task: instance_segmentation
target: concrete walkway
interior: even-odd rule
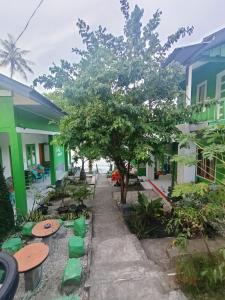
[[[129,232],[116,205],[112,200],[112,193],[111,188],[105,176],[99,175],[93,207],[94,224],[93,225],[93,240],[92,247],[93,252],[90,277],[90,300],[169,300],[181,300],[186,299],[179,291],[171,291],[164,273],[160,272],[158,267],[152,261],[148,260],[138,239]]]

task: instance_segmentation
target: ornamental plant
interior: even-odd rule
[[[15,225],[14,220],[14,215],[13,208],[10,202],[9,197],[9,192],[6,183],[4,175],[4,170],[0,164],[0,237],[1,239],[14,229]]]

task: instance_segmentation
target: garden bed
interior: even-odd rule
[[[68,260],[68,241],[70,237],[74,236],[72,228],[61,226],[60,230],[56,233],[52,239],[53,244],[53,251],[51,251],[47,259],[43,264],[43,270],[42,277],[41,281],[38,286],[34,291],[30,292],[25,292],[24,275],[20,273],[20,279],[18,288],[14,300],[27,299],[33,299],[38,300],[49,299],[56,299],[61,296],[61,284],[62,280],[63,272]],[[89,272],[90,264],[89,266],[90,246],[92,234],[92,219],[91,215],[89,220],[87,220],[88,226],[88,230],[84,239],[85,243],[85,247],[86,251],[84,256],[80,258],[82,267],[82,280],[80,285],[74,289],[72,295],[80,295],[82,300],[88,299],[85,287],[85,283]],[[37,238],[29,241],[29,243],[33,243],[42,241]]]

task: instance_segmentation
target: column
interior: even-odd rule
[[[68,151],[65,147],[64,145],[64,155],[65,169],[66,173],[67,172],[69,167],[69,162]]]
[[[187,67],[186,74],[186,106],[191,105],[192,88],[192,65],[191,65]]]
[[[55,147],[53,143],[52,145],[53,137],[54,136],[49,135],[49,147],[50,163],[50,168],[51,180],[51,184],[54,185],[56,181],[56,171],[55,162],[54,147]]]
[[[10,152],[11,160],[11,165],[13,181],[14,189],[15,190],[16,206],[17,212],[21,213],[22,214],[26,214],[27,212],[27,197],[26,192],[25,177],[24,172],[23,153],[22,142],[22,138],[20,133],[16,133],[16,131],[13,131],[9,132],[10,147],[11,153]]]
[[[17,211],[22,214],[27,214],[27,199],[25,181],[22,144],[21,134],[17,134],[16,129],[16,124],[14,112],[13,95],[11,91],[5,90],[0,90],[0,109],[1,113],[0,124],[0,131],[7,133],[9,137],[10,150],[10,159],[14,189],[15,193]]]

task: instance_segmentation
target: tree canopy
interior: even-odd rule
[[[160,42],[157,30],[161,20],[161,11],[157,10],[144,26],[142,22],[144,10],[136,6],[131,12],[128,0],[120,0],[121,8],[125,23],[122,36],[116,36],[107,32],[106,28],[99,26],[97,30],[92,31],[87,23],[79,19],[77,24],[85,49],[74,48],[73,50],[80,58],[79,62],[71,64],[62,60],[59,67],[54,65],[50,70],[50,74],[41,76],[35,80],[34,85],[39,83],[48,89],[57,88],[71,105],[65,107],[68,114],[61,122],[60,128],[61,136],[57,139],[61,142],[79,150],[82,155],[92,159],[100,157],[109,158],[114,161],[122,176],[121,185],[121,200],[125,203],[126,195],[126,189],[129,179],[129,168],[132,160],[141,160],[146,161],[149,157],[151,152],[161,143],[169,143],[177,130],[175,126],[186,114],[178,111],[174,100],[179,93],[179,84],[184,75],[182,67],[174,63],[166,67],[162,67],[165,61],[167,52],[180,38],[192,33],[193,27],[182,27],[174,34],[170,35],[165,43]]]

